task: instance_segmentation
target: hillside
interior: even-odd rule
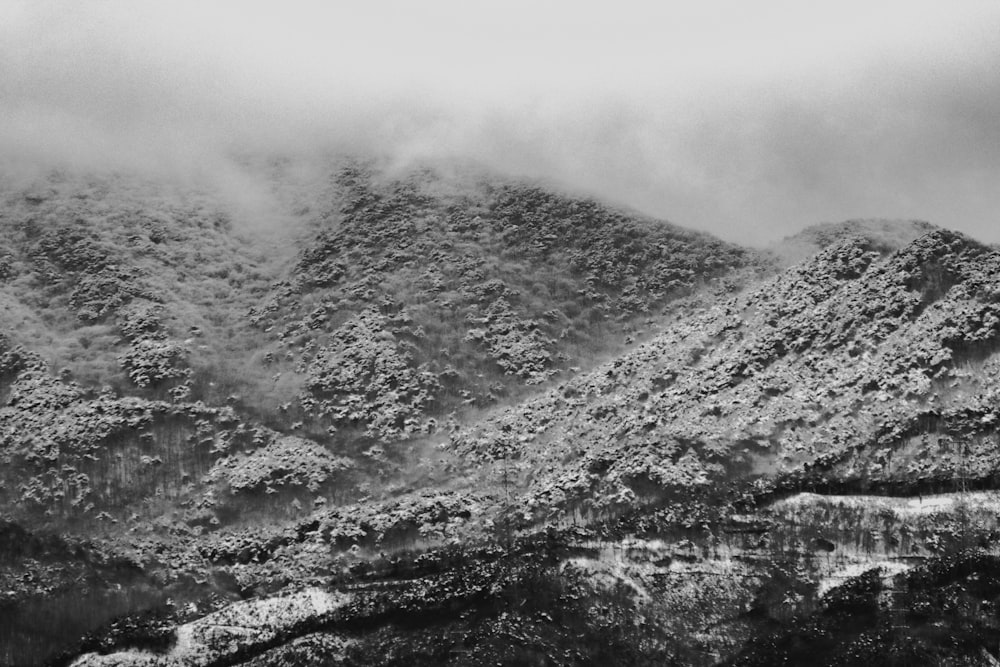
[[[439,419],[466,406],[486,407],[522,394],[525,386],[539,385],[621,347],[623,340],[661,312],[669,302],[735,270],[761,263],[754,254],[706,236],[533,187],[480,178],[447,180],[426,169],[395,180],[381,178],[363,165],[349,165],[335,176],[341,192],[338,208],[316,212],[325,222],[305,244],[296,262],[249,319],[259,328],[274,331],[276,341],[267,351],[279,370],[304,375],[299,404],[308,429],[345,429],[382,442],[405,439],[427,429],[426,416]],[[372,375],[358,369],[369,364],[385,371]]]
[[[211,192],[68,178],[4,195],[6,333],[2,349],[0,583],[11,622],[2,627],[0,659],[15,664],[132,665],[455,664],[990,664],[995,658],[1000,488],[1000,252],[966,236],[919,222],[857,221],[815,227],[762,253],[547,189],[478,172],[423,169],[389,175],[369,163],[341,160],[303,179],[285,162],[260,165],[285,234],[256,232]]]
[[[559,475],[566,475],[569,460],[580,476],[596,484],[565,496],[567,502],[588,499],[590,491],[634,505],[635,481],[651,481],[657,492],[674,485],[715,484],[752,471],[770,470],[771,484],[784,488],[828,477],[830,487],[897,483],[907,488],[950,483],[958,473],[955,446],[965,447],[964,476],[980,480],[992,473],[992,404],[997,370],[993,357],[1000,328],[997,307],[998,253],[963,236],[937,230],[892,253],[860,237],[837,243],[758,288],[677,323],[661,335],[603,367],[460,433],[452,442],[463,457],[495,458],[502,453],[534,473],[531,486],[547,494],[554,479],[537,477],[557,460]],[[647,462],[675,463],[660,470]],[[676,478],[680,461],[690,465]],[[552,500],[538,503],[551,511]]]
[[[621,350],[684,297],[706,289],[728,291],[767,264],[753,253],[667,224],[485,174],[459,179],[424,169],[390,178],[368,163],[338,160],[304,174],[281,160],[253,166],[270,189],[268,205],[249,213],[213,189],[129,178],[61,173],[4,191],[0,223],[4,252],[0,430],[0,515],[7,535],[23,535],[28,551],[14,545],[3,553],[4,606],[19,622],[2,630],[0,659],[34,662],[121,614],[187,599],[197,607],[249,594],[267,579],[234,571],[206,556],[235,540],[292,527],[316,508],[397,496],[410,478],[442,479],[450,463],[423,464],[430,441],[491,406],[512,402]],[[38,635],[55,618],[56,637]]]

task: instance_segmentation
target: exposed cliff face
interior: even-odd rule
[[[40,194],[8,193],[3,228],[9,247],[1,292],[10,316],[0,350],[0,515],[7,546],[0,542],[0,606],[23,619],[0,633],[0,661],[32,663],[63,652],[60,665],[431,664],[804,664],[821,652],[830,662],[948,659],[985,665],[1000,589],[994,590],[1000,365],[1000,252],[961,235],[918,223],[853,222],[811,230],[787,246],[809,256],[794,266],[684,230],[531,187],[480,177],[448,180],[426,171],[389,180],[354,162],[333,167],[326,186],[293,211],[288,253],[272,258],[204,195],[176,198],[65,181]],[[55,617],[73,630],[44,641],[33,627]],[[299,191],[275,175],[275,189],[285,198]]]

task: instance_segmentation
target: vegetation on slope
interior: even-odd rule
[[[97,629],[62,661],[84,664],[263,664],[337,658],[346,664],[594,664],[771,664],[826,652],[831,661],[983,660],[994,596],[995,499],[967,492],[994,487],[997,478],[1000,254],[966,237],[934,228],[853,223],[809,232],[803,242],[819,248],[806,261],[740,291],[769,265],[755,254],[697,234],[540,189],[477,176],[457,181],[424,170],[392,179],[359,162],[333,166],[328,186],[296,209],[295,252],[272,259],[202,192],[181,196],[64,179],[36,192],[7,193],[2,290],[8,318],[0,352],[3,529],[31,548],[0,550],[4,609],[39,619],[83,581],[85,603],[107,607],[90,622],[102,623],[118,610],[156,608]],[[902,500],[836,500],[828,494],[926,494],[957,493],[916,512]],[[9,636],[27,662],[45,654],[20,625]],[[66,621],[83,632],[85,609]]]
[[[252,321],[278,338],[266,357],[275,362],[291,360],[304,379],[300,403],[310,427],[361,430],[370,438],[390,442],[433,429],[436,421],[466,406],[484,407],[525,394],[525,389],[619,347],[626,334],[669,302],[728,272],[761,263],[753,254],[709,237],[539,189],[484,179],[456,183],[442,180],[430,171],[419,171],[403,179],[384,182],[365,165],[348,165],[336,176],[343,195],[323,216],[326,221],[306,245],[289,276],[275,285],[269,298],[251,313]]]
[[[987,481],[997,474],[996,437],[997,350],[1000,339],[1000,254],[953,232],[935,231],[892,253],[861,238],[846,239],[762,285],[678,324],[616,360],[455,434],[450,443],[461,459],[486,462],[507,459],[506,469],[519,486],[528,524],[580,510],[600,513],[722,486],[763,498],[784,489],[860,489],[879,484],[899,484],[911,489],[954,489],[958,479]]]
[[[493,536],[498,487],[484,489],[480,506],[463,490],[411,490],[418,484],[456,485],[453,455],[425,445],[431,435],[451,432],[474,411],[514,399],[619,349],[666,306],[710,283],[725,292],[762,265],[756,255],[711,238],[532,187],[488,178],[452,182],[428,171],[388,180],[364,164],[333,165],[327,185],[301,199],[279,163],[265,167],[293,228],[279,243],[249,226],[213,192],[128,179],[56,174],[26,190],[4,190],[0,233],[4,246],[0,294],[4,315],[0,353],[0,516],[44,540],[74,540],[101,561],[129,565],[62,570],[58,553],[35,561],[18,552],[0,560],[0,577],[10,585],[5,607],[38,619],[84,578],[88,585],[65,622],[73,628],[108,619],[102,611],[89,618],[88,603],[116,610],[187,600],[197,608],[282,587],[298,577],[341,576],[362,561],[356,551]],[[31,662],[54,645],[17,635],[33,647],[3,654]]]

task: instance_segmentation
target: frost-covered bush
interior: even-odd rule
[[[136,301],[119,309],[117,319],[118,328],[126,338],[132,341],[144,338],[161,338],[165,335],[162,330],[163,323],[161,318],[165,308],[160,304],[146,301]]]
[[[483,316],[479,318],[471,318],[473,322],[482,326],[468,331],[466,340],[482,345],[490,356],[505,373],[518,376],[530,384],[542,381],[549,376],[552,359],[551,347],[555,342],[543,334],[536,322],[519,318],[505,298],[501,297],[490,304]]]
[[[190,371],[186,366],[185,359],[189,351],[184,346],[168,341],[151,338],[142,338],[137,340],[120,356],[119,360],[134,384],[143,388],[154,386],[167,380],[188,377]]]
[[[209,475],[211,479],[225,481],[233,492],[239,492],[266,489],[273,490],[279,487],[299,486],[315,491],[336,475],[353,467],[351,459],[332,455],[326,448],[312,441],[293,436],[283,436],[258,449],[244,453],[238,453],[220,460],[215,465]]]
[[[328,416],[336,424],[365,426],[367,433],[373,437],[392,439],[403,437],[420,429],[422,410],[430,404],[439,385],[435,374],[411,367],[409,355],[399,349],[393,335],[386,330],[387,319],[371,308],[355,316],[338,329],[330,343],[318,350],[315,359],[308,365],[305,385],[308,391],[302,402],[317,415]]]
[[[98,321],[115,312],[122,306],[134,298],[141,297],[152,301],[157,297],[141,284],[133,271],[114,267],[107,267],[96,273],[81,274],[71,294],[70,303],[76,309],[78,318],[87,322]]]

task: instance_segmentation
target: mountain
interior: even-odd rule
[[[395,173],[361,160],[336,160],[305,174],[287,160],[250,164],[270,203],[250,214],[210,188],[61,173],[5,192],[2,215],[4,328],[0,364],[0,534],[0,609],[0,659],[12,664],[112,665],[479,664],[989,664],[996,659],[1000,411],[1000,250],[920,221],[856,221],[815,227],[764,251],[751,250],[551,188],[468,169],[419,168]]]
[[[733,272],[753,273],[765,264],[755,253],[664,223],[484,173],[460,178],[422,169],[393,178],[369,163],[341,159],[305,173],[283,160],[249,166],[266,189],[266,206],[234,207],[228,194],[202,185],[59,172],[3,192],[3,303],[0,511],[10,534],[60,545],[53,551],[13,548],[2,569],[7,607],[18,621],[3,640],[14,662],[37,660],[124,612],[173,602],[235,599],[260,585],[254,573],[244,579],[205,557],[221,543],[306,518],[315,507],[397,496],[432,439],[474,413],[530,393],[620,350],[675,301],[719,281]],[[38,620],[58,617],[56,636],[38,637]],[[67,563],[67,552],[87,555]]]

